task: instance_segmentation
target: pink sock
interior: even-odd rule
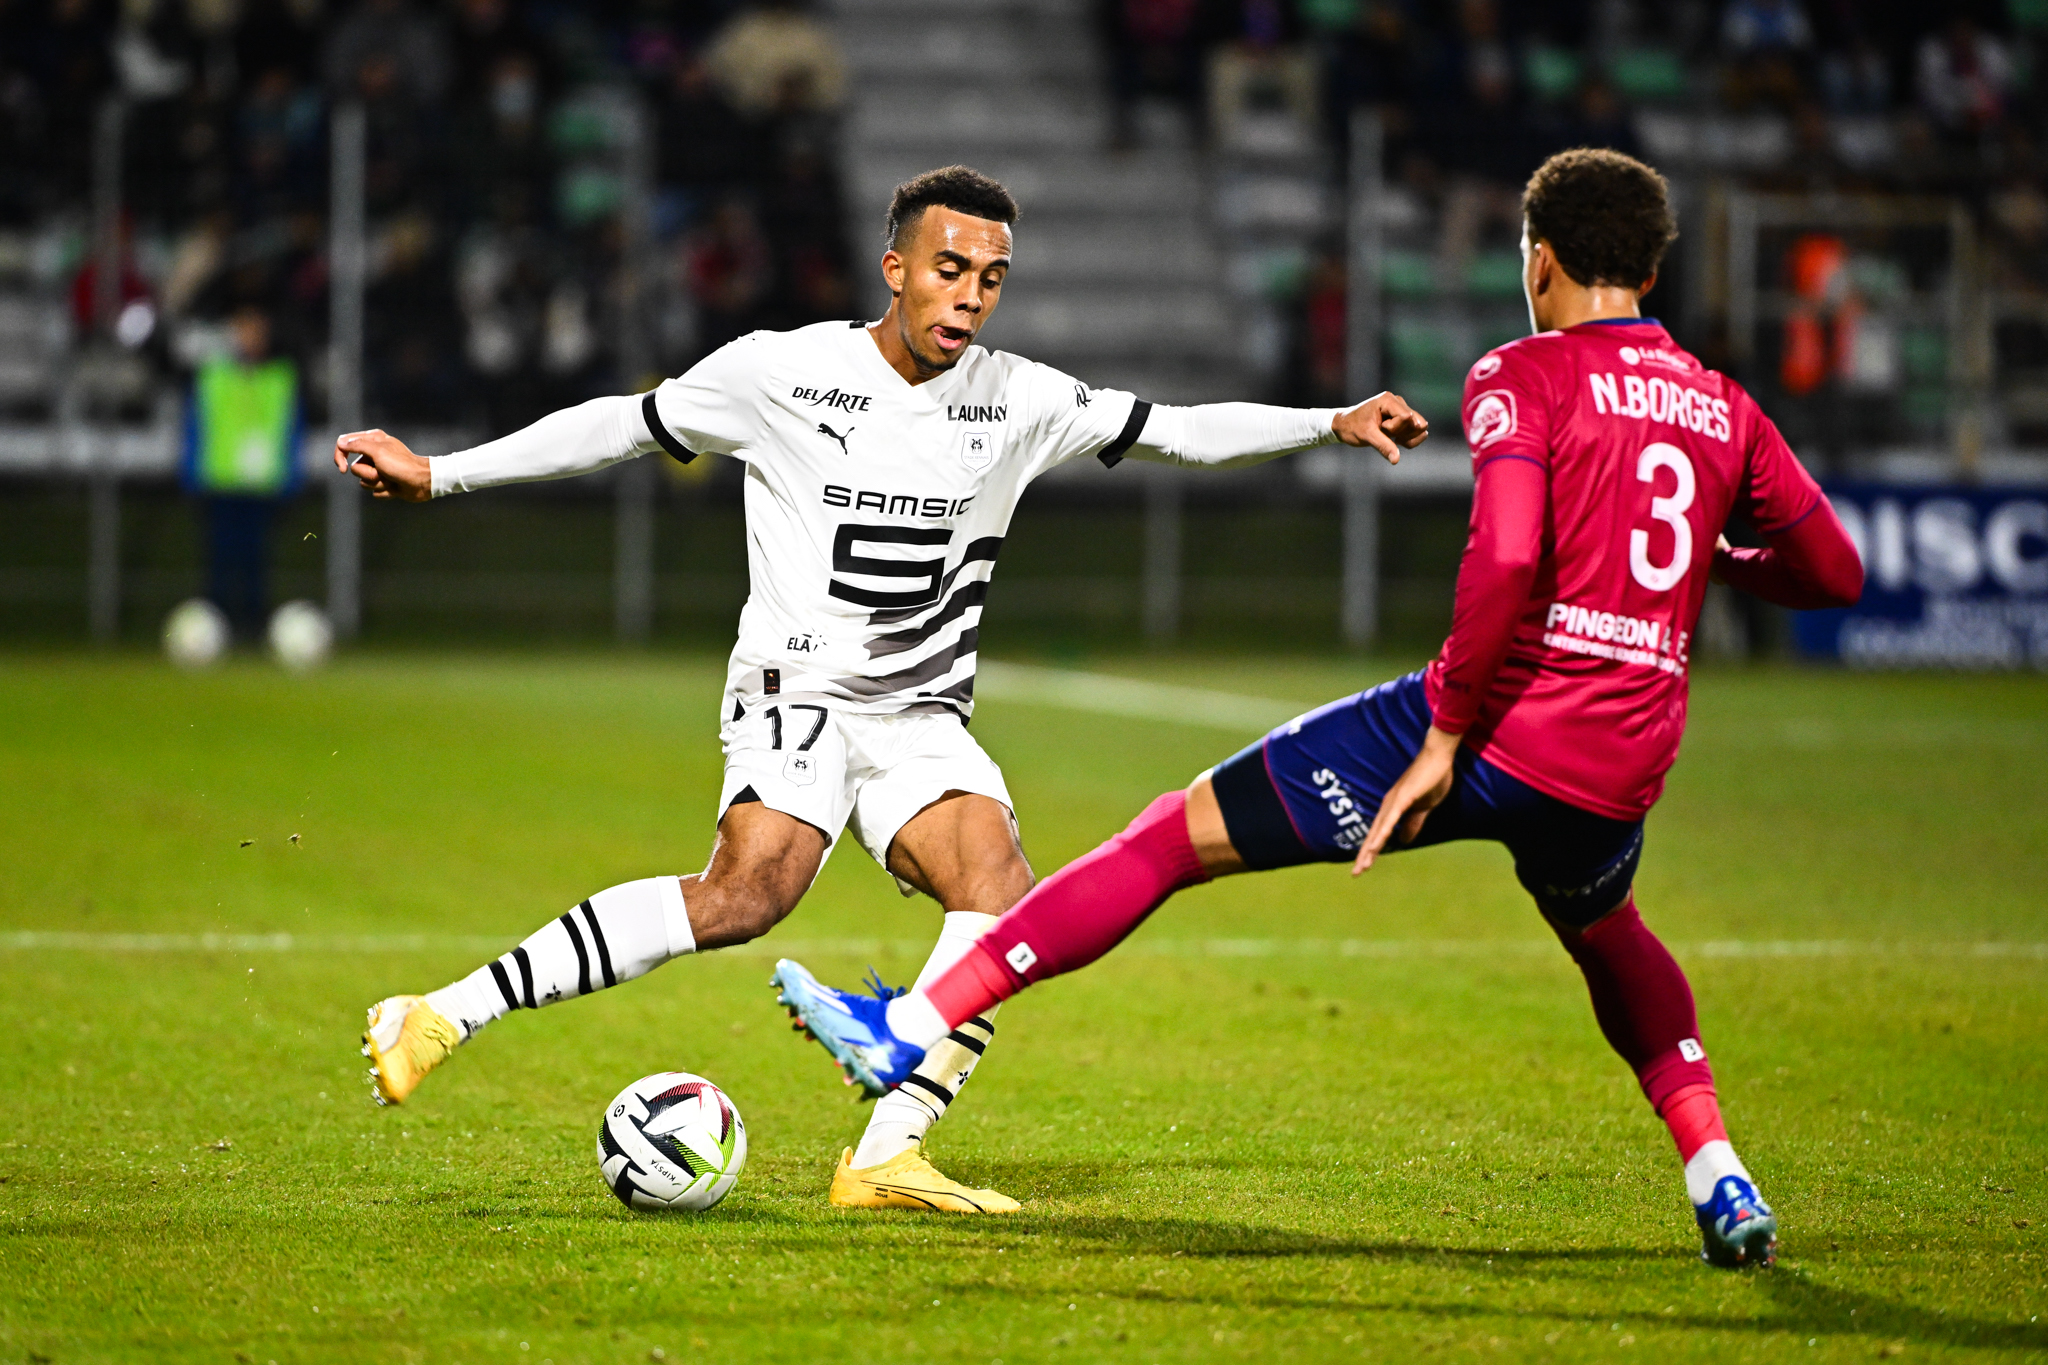
[[[1082,967],[1108,953],[1175,891],[1210,880],[1187,834],[1185,792],[1160,795],[1119,835],[1049,876],[996,923],[963,958],[921,993],[950,1027],[956,1027],[1032,983]]]
[[[992,957],[981,952],[978,943],[931,983],[912,995],[922,994],[937,1012],[949,1030],[980,1015],[995,1004],[1012,996],[1020,986],[1005,968]]]
[[[1709,1141],[1728,1142],[1728,1136],[1718,1105],[1717,1093],[1711,1084],[1691,1084],[1669,1095],[1660,1112],[1672,1135],[1682,1161],[1690,1162],[1695,1154]]]
[[[1632,899],[1582,932],[1559,928],[1559,936],[1586,978],[1597,1021],[1610,1044],[1632,1068],[1653,1108],[1669,1122],[1675,1103],[1702,1088],[1710,1098],[1713,1094],[1713,1073],[1699,1040],[1694,1000],[1684,973],[1661,942],[1645,925]],[[1686,1106],[1687,1132],[1672,1128],[1684,1156],[1689,1134],[1699,1126],[1689,1117],[1697,1112],[1697,1104]],[[1718,1105],[1714,1105],[1714,1122],[1718,1124]]]

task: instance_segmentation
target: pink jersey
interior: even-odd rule
[[[1517,340],[1479,359],[1466,383],[1462,415],[1476,470],[1472,534],[1460,570],[1454,628],[1426,677],[1434,723],[1510,774],[1566,802],[1613,818],[1638,819],[1655,803],[1680,745],[1686,714],[1688,652],[1719,534],[1736,513],[1767,535],[1781,533],[1828,504],[1774,427],[1740,387],[1681,349],[1655,320],[1592,323]]]

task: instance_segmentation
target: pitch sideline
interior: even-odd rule
[[[976,697],[1092,712],[1100,714],[1239,731],[1265,732],[1301,714],[1308,708],[1273,699],[1111,675],[1022,664],[983,662],[978,666]]]

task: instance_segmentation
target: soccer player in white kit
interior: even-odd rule
[[[1426,435],[1426,422],[1388,393],[1347,409],[1288,409],[1236,402],[1175,409],[1085,385],[1049,367],[972,344],[998,302],[1010,265],[1016,205],[1002,185],[958,165],[916,176],[894,192],[882,269],[893,299],[878,323],[836,322],[739,338],[645,395],[600,398],[553,414],[512,435],[438,459],[423,459],[381,430],[341,436],[334,458],[376,496],[416,501],[513,482],[570,476],[661,450],[684,462],[712,453],[743,460],[751,585],[721,704],[725,772],[714,851],[701,875],[647,877],[598,892],[471,975],[429,994],[392,996],[371,1007],[364,1041],[379,1102],[401,1103],[425,1074],[492,1019],[628,981],[679,955],[754,940],[792,911],[844,829],[909,893],[925,892],[945,909],[944,929],[917,982],[934,979],[1033,885],[1002,774],[969,733],[980,613],[1005,532],[1026,484],[1076,457],[1219,466],[1248,464],[1335,441],[1373,448],[1391,462]],[[881,1097],[858,1149],[843,1153],[829,1195],[840,1206],[1013,1211],[1013,1199],[948,1180],[925,1160],[921,1141],[967,1080],[993,1036],[993,1010],[935,1047],[907,1083]]]

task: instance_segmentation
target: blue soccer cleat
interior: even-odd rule
[[[871,995],[852,994],[826,986],[798,962],[782,958],[770,979],[778,991],[778,1000],[803,1029],[826,1049],[845,1073],[848,1085],[859,1084],[868,1098],[878,1098],[903,1083],[922,1060],[925,1052],[895,1037],[886,1021],[886,1002],[905,992],[902,988],[889,988],[871,973]]]
[[[1773,1212],[1762,1200],[1751,1183],[1740,1176],[1731,1175],[1720,1178],[1708,1203],[1695,1206],[1697,1221],[1703,1235],[1702,1260],[1721,1268],[1768,1267],[1774,1263],[1777,1250],[1777,1225]]]

